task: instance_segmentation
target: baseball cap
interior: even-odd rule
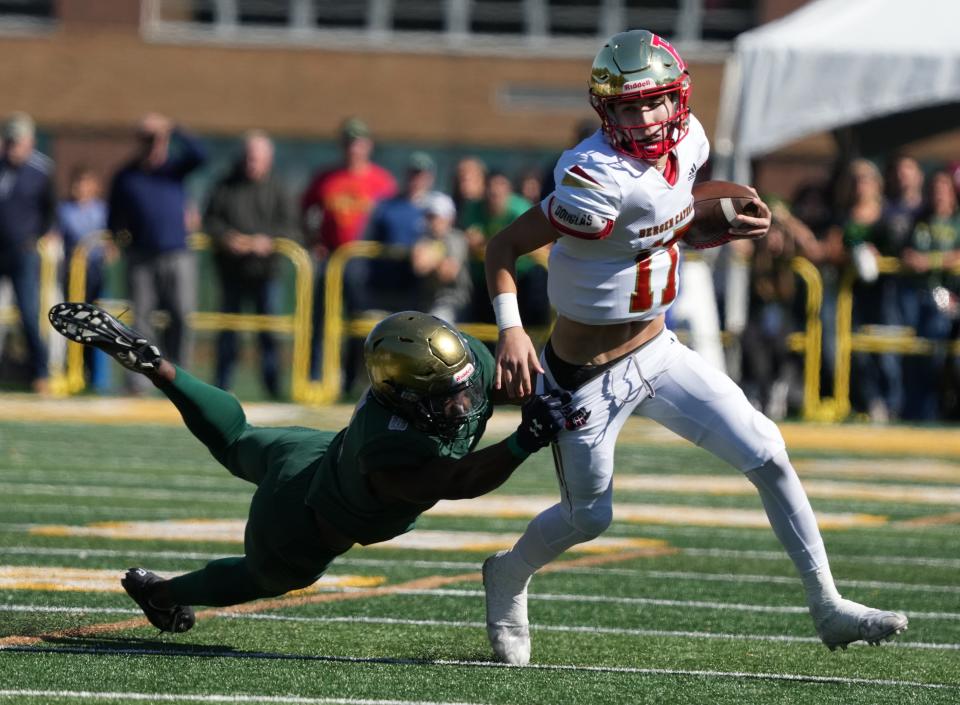
[[[4,121],[0,133],[3,139],[14,142],[33,137],[35,133],[35,125],[33,120],[27,113],[21,112],[13,112]]]
[[[431,192],[426,197],[423,203],[423,212],[427,215],[437,215],[445,218],[454,219],[456,212],[456,208],[452,198],[445,194],[438,192]]]
[[[342,123],[340,133],[342,138],[349,140],[370,137],[370,131],[366,123],[357,117],[352,117],[347,119]]]
[[[436,167],[434,160],[426,152],[420,151],[413,151],[409,157],[408,162],[408,171],[417,172],[425,171],[434,172]]]

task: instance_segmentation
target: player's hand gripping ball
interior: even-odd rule
[[[688,246],[699,249],[716,247],[736,238],[736,234],[730,231],[738,225],[735,219],[741,215],[759,218],[762,214],[754,200],[757,196],[754,190],[746,186],[726,181],[705,181],[693,186],[694,208],[694,216],[689,228],[682,238]]]

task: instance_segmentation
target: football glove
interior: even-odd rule
[[[517,445],[525,452],[531,454],[548,445],[554,440],[561,430],[578,428],[584,424],[591,413],[582,407],[573,410],[571,403],[572,399],[571,393],[554,390],[546,394],[535,395],[521,407],[521,422],[516,431]]]

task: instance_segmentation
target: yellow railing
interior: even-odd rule
[[[293,314],[274,315],[234,314],[214,312],[192,312],[188,324],[195,330],[215,331],[230,330],[241,332],[270,332],[291,334],[293,339],[291,379],[291,398],[298,402],[308,402],[315,394],[311,389],[316,385],[309,380],[310,345],[312,329],[313,281],[313,265],[306,251],[294,241],[279,237],[273,241],[276,252],[291,261],[295,272],[295,302]],[[85,241],[76,247],[71,258],[68,301],[84,301],[86,286],[86,272],[89,247]],[[67,348],[66,392],[73,394],[84,389],[82,345],[70,342]],[[190,248],[196,250],[208,250],[212,242],[208,236],[198,233],[189,237]]]
[[[867,330],[854,332],[852,319],[853,301],[853,290],[858,278],[854,268],[847,268],[842,275],[837,301],[836,326],[836,347],[834,377],[834,407],[833,420],[842,420],[850,414],[850,377],[853,352],[892,353],[900,355],[931,355],[942,342],[918,337],[909,328],[899,332],[872,333]],[[878,259],[879,273],[899,275],[905,273],[899,260],[892,257],[882,257]],[[960,341],[952,341],[946,347],[952,354],[960,354]],[[951,270],[953,274],[960,274],[960,266]]]
[[[322,382],[312,390],[316,394],[310,400],[316,403],[331,403],[339,397],[341,386],[340,352],[345,336],[360,337],[367,335],[379,319],[368,317],[343,319],[343,274],[347,263],[354,258],[376,258],[384,255],[384,247],[378,242],[356,241],[338,248],[332,255],[327,266],[324,296],[324,322]],[[825,407],[819,396],[822,330],[820,318],[823,296],[823,286],[818,270],[808,260],[797,258],[792,262],[793,270],[806,282],[807,294],[805,331],[789,334],[788,343],[789,349],[804,354],[804,402],[802,414],[805,419],[824,419],[832,415],[829,406]],[[496,324],[457,322],[459,329],[485,342],[496,342],[499,336]],[[531,331],[534,337],[545,341],[549,334],[548,329]]]
[[[311,400],[317,403],[330,403],[336,400],[341,391],[341,376],[340,351],[345,337],[365,337],[380,320],[374,317],[343,318],[343,276],[346,265],[353,257],[370,259],[385,256],[387,251],[381,243],[366,241],[355,241],[340,247],[332,253],[327,265],[325,287],[322,381],[314,390],[317,395]],[[468,322],[458,322],[456,328],[485,342],[497,342],[498,330],[496,324]],[[545,340],[549,333],[549,328],[531,330],[532,338]]]
[[[832,415],[830,404],[820,396],[820,382],[822,339],[822,325],[820,316],[823,300],[823,287],[821,277],[816,267],[806,259],[797,257],[792,260],[792,269],[805,282],[807,293],[805,307],[805,331],[790,334],[787,340],[788,346],[792,351],[802,353],[804,361],[804,386],[802,416],[805,420],[824,420]]]
[[[309,374],[313,296],[313,265],[306,251],[295,242],[281,238],[274,241],[277,252],[291,261],[295,271],[295,307],[291,315],[262,315],[194,312],[188,321],[195,330],[267,331],[293,335],[291,398],[300,403],[330,404],[339,397],[341,385],[340,351],[345,337],[366,335],[379,320],[373,317],[343,318],[343,275],[346,264],[351,258],[375,258],[385,255],[381,243],[359,241],[347,244],[334,252],[327,265],[324,295],[323,369],[321,382],[310,381]],[[893,334],[852,330],[853,288],[857,278],[854,270],[847,270],[842,277],[837,301],[834,397],[820,398],[820,380],[822,333],[820,314],[823,297],[822,281],[815,266],[803,258],[794,258],[792,269],[806,284],[805,330],[788,335],[788,348],[804,356],[804,390],[802,415],[805,420],[840,421],[850,414],[850,379],[851,357],[854,352],[886,352],[904,355],[930,355],[939,343],[907,333]],[[41,331],[47,331],[46,312],[52,304],[51,293],[56,290],[58,256],[55,245],[42,240],[38,246],[41,257]],[[67,345],[65,374],[52,370],[53,389],[61,393],[76,393],[84,388],[81,346],[72,342]],[[76,246],[70,264],[68,300],[84,300],[86,284],[86,267],[89,247],[86,242]],[[483,341],[496,342],[498,333],[495,324],[477,323],[458,323],[459,328]],[[896,258],[880,258],[879,271],[885,274],[898,274],[903,272]],[[191,248],[198,250],[210,249],[210,238],[201,233],[190,237]],[[16,320],[15,310],[0,310],[0,322],[9,323]],[[947,348],[955,354],[960,354],[960,342],[952,341]],[[540,339],[546,339],[549,329],[534,332]],[[952,271],[960,274],[959,266]]]

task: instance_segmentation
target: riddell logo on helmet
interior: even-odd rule
[[[651,78],[646,78],[639,80],[625,83],[622,89],[623,92],[631,92],[640,91],[657,87],[656,86],[656,82]]]
[[[474,368],[473,364],[468,363],[463,369],[455,374],[453,379],[455,384],[458,384],[462,382],[467,379],[473,374]]]

